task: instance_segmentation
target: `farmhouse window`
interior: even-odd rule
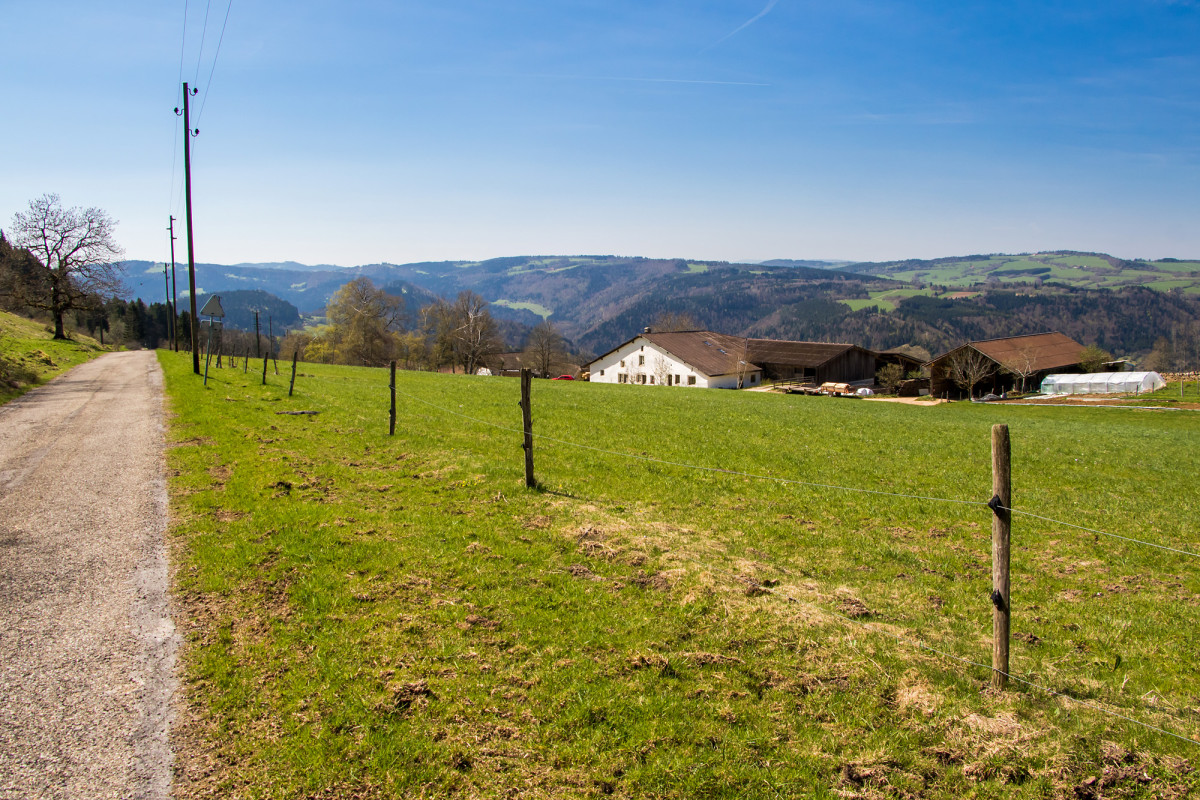
[[[649,379],[649,383],[652,385],[656,384],[655,383],[655,376],[651,375]]]
[[[680,377],[679,375],[675,375],[674,378],[674,384],[677,386],[681,384]]]
[[[646,375],[644,374],[640,374],[639,377],[639,383],[644,385],[646,382]]]
[[[622,368],[626,366],[625,361],[621,359],[619,367],[623,367]]]
[[[645,363],[645,359],[644,355],[639,354],[638,359],[638,365],[643,367]]]
[[[694,375],[689,375],[688,378],[688,382],[687,380],[688,385],[695,385],[696,383],[696,376]]]
[[[603,369],[602,368],[599,372],[600,376],[604,376],[604,374],[605,374]]]

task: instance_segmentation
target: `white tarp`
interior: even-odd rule
[[[1110,372],[1104,373],[1049,375],[1041,382],[1040,393],[1047,394],[1143,393],[1154,391],[1166,385],[1162,377],[1156,372]]]

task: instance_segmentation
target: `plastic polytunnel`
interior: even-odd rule
[[[1042,381],[1040,389],[1043,394],[1078,394],[1123,393],[1137,394],[1154,391],[1166,385],[1162,377],[1156,372],[1110,372],[1106,373],[1072,374],[1061,374],[1049,375]]]

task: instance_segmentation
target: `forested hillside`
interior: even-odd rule
[[[1144,357],[1165,339],[1176,353],[1189,353],[1193,323],[1200,315],[1200,261],[1127,261],[1102,254],[1058,252],[1016,256],[984,255],[921,261],[845,265],[834,262],[783,260],[757,265],[615,256],[518,256],[475,262],[456,261],[369,265],[347,269],[311,268],[288,264],[223,266],[197,265],[197,286],[206,293],[226,293],[254,286],[296,305],[302,312],[322,314],[331,294],[347,282],[360,276],[404,299],[409,319],[415,324],[416,310],[439,297],[449,299],[468,289],[485,298],[513,344],[541,320],[550,320],[565,337],[585,351],[601,353],[629,338],[664,312],[689,315],[700,326],[727,333],[783,338],[850,342],[881,349],[912,343],[940,353],[966,340],[1056,330],[1119,355]],[[131,262],[130,285],[142,281],[154,298],[156,272],[148,262]]]

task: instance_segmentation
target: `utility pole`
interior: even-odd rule
[[[164,273],[165,295],[165,299],[168,311],[168,338],[173,340],[174,324],[174,314],[171,299],[169,277],[167,271],[167,266],[164,262],[163,269]]]
[[[169,222],[171,261],[171,280],[173,304],[173,317],[172,321],[173,339],[173,346],[174,352],[178,352],[178,332],[177,328],[178,316],[178,306],[176,272],[174,244],[176,239],[173,230],[174,217],[170,215]]]
[[[199,90],[189,89],[188,82],[183,82],[183,107],[181,113],[179,108],[174,109],[177,115],[182,113],[184,121],[185,190],[186,202],[186,224],[188,255],[192,353],[194,374],[200,375],[195,272],[190,157],[190,141],[192,136],[198,134],[198,129],[194,132],[190,129],[189,100]]]

